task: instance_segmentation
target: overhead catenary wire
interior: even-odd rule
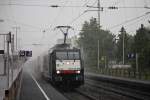
[[[81,13],[80,15],[71,22],[72,23],[76,21],[77,20],[83,15],[86,13],[84,12],[83,11],[84,14]],[[145,8],[141,6],[141,7],[140,6],[136,7],[131,7],[133,6],[127,7],[122,7],[124,6],[120,7],[122,6],[118,7],[121,8]],[[76,7],[74,6],[62,6],[64,5],[60,6],[61,7]],[[78,7],[84,7],[82,6],[75,6]],[[45,6],[47,6],[46,4]],[[87,1],[88,1],[89,0],[87,0]],[[39,6],[40,6],[40,5],[39,4]],[[85,5],[85,7],[86,7],[86,6]],[[104,8],[105,8],[105,7],[104,6]],[[106,6],[106,8],[107,8],[107,7]],[[74,20],[75,20],[75,21],[74,21]]]
[[[51,7],[55,8],[62,7],[81,7],[79,8],[83,7],[87,7],[86,6],[82,6],[70,5],[71,6],[67,5],[69,6],[61,5],[56,5],[50,4],[52,5],[48,5],[34,4],[30,4],[16,3],[9,3],[5,4],[7,3],[3,4],[5,3],[2,4],[1,2],[0,6],[11,6],[9,5],[14,6],[23,6],[36,7]]]
[[[71,24],[75,22],[77,20],[83,15],[86,13],[86,10],[91,9],[89,8],[85,10],[84,10],[81,14],[76,17],[71,21],[70,22],[69,24]],[[97,1],[97,0],[91,5],[93,6]]]
[[[143,17],[149,14],[150,13],[145,13],[140,16],[127,20],[123,22],[110,27],[110,28],[107,29],[112,29],[122,25],[133,21]]]
[[[69,23],[69,24],[73,24],[72,23],[83,15],[84,15],[85,12],[81,12],[83,13],[79,14],[79,16],[78,16]],[[81,6],[84,7],[86,6],[87,8],[87,4],[91,1],[90,0],[86,0],[86,2]],[[75,38],[76,37],[75,30],[73,28],[73,32]]]
[[[71,24],[83,15],[85,14],[83,13],[87,13],[85,11],[83,12],[78,16],[72,20],[69,24]],[[82,6],[81,7],[85,6],[90,0],[87,2]],[[92,4],[94,5],[95,4],[97,0]],[[56,20],[56,19],[57,18],[53,19]],[[48,30],[48,29],[49,28],[45,29]],[[63,8],[65,7],[64,5]],[[79,6],[78,5],[78,7],[79,7]],[[89,8],[88,7],[88,9],[89,9]],[[54,22],[54,21],[53,20],[53,22]],[[52,26],[52,25],[51,24],[51,26]]]
[[[85,11],[83,12],[78,16],[72,20],[69,24],[71,24],[81,17],[81,16],[85,14],[86,12]]]
[[[126,25],[123,26],[126,27],[130,27],[128,26],[133,27],[134,27],[134,24],[139,23],[139,22],[144,20],[145,21],[147,19],[143,18],[141,19],[140,19],[133,23]],[[136,32],[135,29],[133,29],[129,31],[127,32],[130,33]],[[146,17],[145,15],[144,17]]]
[[[6,18],[3,19],[9,22],[12,22],[16,24],[19,24],[25,26],[34,28],[40,30],[42,30],[42,28],[32,25],[22,22],[17,21],[12,19]]]
[[[18,3],[18,1],[22,2],[22,1],[30,3],[39,3],[43,2],[48,3],[56,3],[54,2],[59,1],[59,3],[64,3],[66,1],[58,0],[16,0]],[[14,1],[15,3],[15,0]]]
[[[61,7],[63,8],[60,8],[59,12],[58,13],[52,22],[50,23],[53,23],[54,23],[59,16],[59,15],[65,7],[72,7],[70,6],[65,6],[67,2],[68,3],[68,0],[67,1],[66,0],[62,6],[54,5],[51,6],[53,7],[58,7],[56,6]],[[71,6],[74,7],[83,7],[91,0],[89,0],[82,6]],[[46,30],[43,31],[50,30],[48,29],[53,26],[52,25],[52,24],[50,26],[49,28],[44,29]]]
[[[52,5],[54,4],[49,5],[45,5],[33,4],[29,4],[15,3],[11,3],[5,4],[7,3],[3,4],[5,3],[1,3],[0,6],[11,6],[9,5],[14,6],[23,6],[36,7],[49,7],[54,8],[65,7],[69,7],[82,8],[90,8],[86,5],[82,6],[70,5],[64,6],[66,5]],[[120,8],[129,8],[129,9],[133,8],[137,9],[135,8],[146,8],[146,6],[120,6],[116,7],[119,9]],[[103,8],[109,8],[109,6],[103,6]],[[97,8],[96,6],[95,8]]]
[[[90,0],[87,0],[86,4],[85,2],[83,6],[83,7],[87,5],[88,4]]]
[[[50,27],[52,27],[54,22],[56,22],[56,18],[57,19],[64,8],[65,7],[61,8],[60,9],[56,16],[53,20],[48,28],[46,28],[43,30],[44,32],[51,29],[52,31],[52,28]],[[68,0],[66,0],[63,5],[63,6],[67,4],[68,2]]]
[[[144,18],[138,19],[134,22],[130,24],[124,25],[125,27],[129,26],[128,27],[132,25],[132,26],[137,23],[144,20],[145,21],[146,20],[145,17],[147,16],[143,16],[143,17]]]

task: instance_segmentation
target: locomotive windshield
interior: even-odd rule
[[[56,52],[56,59],[60,60],[65,59],[69,58],[67,56],[67,52]]]
[[[80,70],[81,69],[81,65],[79,64],[81,64],[80,59],[80,53],[76,51],[59,51],[57,52],[56,53],[56,70]]]
[[[79,52],[72,51],[64,52],[66,51],[62,51],[60,52],[56,52],[56,59],[61,60],[79,60],[80,59]]]

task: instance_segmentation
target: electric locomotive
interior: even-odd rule
[[[48,77],[48,78],[53,84],[58,85],[70,86],[75,87],[79,87],[79,86],[84,84],[84,68],[82,62],[80,49],[75,48],[71,48],[69,44],[58,44],[49,50],[48,54],[44,56],[43,63],[43,72],[44,76]]]

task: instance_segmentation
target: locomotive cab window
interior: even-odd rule
[[[79,60],[80,56],[79,58],[79,52],[68,52],[68,59],[73,60]]]
[[[64,52],[62,51],[60,52],[56,52],[56,59],[61,60],[68,60],[66,59],[70,60],[68,59],[73,60],[79,60],[80,59],[79,54],[79,52],[70,51],[66,52],[68,51]]]
[[[59,52],[56,52],[56,59],[61,60],[63,60],[64,58],[64,60],[68,58],[67,56],[67,52],[61,52],[63,51]]]

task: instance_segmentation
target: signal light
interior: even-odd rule
[[[7,42],[11,43],[11,32],[9,32],[6,39],[7,39]]]
[[[19,56],[22,57],[26,56],[25,55],[25,51],[24,50],[20,50],[19,52]]]
[[[26,51],[26,56],[28,57],[32,57],[32,51]]]
[[[30,51],[20,50],[19,53],[20,58],[21,57],[26,57],[24,56],[28,57],[32,57],[32,51]]]
[[[4,50],[0,50],[0,54],[4,54]]]

